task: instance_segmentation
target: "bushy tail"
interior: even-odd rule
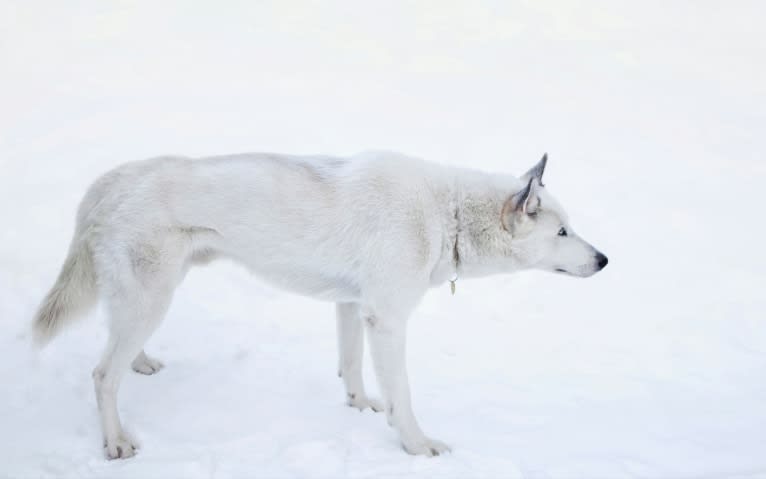
[[[36,343],[41,347],[46,344],[68,324],[91,308],[97,299],[97,293],[96,278],[92,255],[85,241],[75,238],[57,279],[55,283],[42,302],[34,318],[33,331]]]

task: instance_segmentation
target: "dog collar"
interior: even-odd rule
[[[456,232],[454,244],[453,249],[453,257],[454,273],[451,279],[449,280],[450,284],[451,294],[454,295],[456,290],[456,283],[458,279],[458,273],[460,258],[459,256],[458,243],[459,234]],[[456,213],[456,220],[457,218],[457,211]]]

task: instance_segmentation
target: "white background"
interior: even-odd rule
[[[763,2],[312,2],[46,2],[0,2],[0,451],[0,477],[371,477],[766,477],[766,255],[764,249],[766,94],[766,40]],[[405,455],[383,417],[346,408],[336,366],[333,306],[271,290],[239,267],[225,262],[191,272],[147,350],[167,363],[162,373],[151,377],[129,374],[120,393],[121,416],[144,446],[137,457],[123,461],[104,461],[90,375],[106,339],[101,311],[79,323],[40,354],[31,351],[27,334],[31,315],[57,273],[72,234],[75,208],[89,182],[121,162],[167,153],[198,155],[252,151],[345,154],[371,148],[389,148],[443,163],[521,174],[548,151],[547,187],[567,207],[576,230],[610,257],[610,267],[587,281],[534,272],[459,282],[454,298],[446,285],[429,293],[410,321],[409,360],[415,410],[426,432],[452,445],[453,454],[433,459]]]

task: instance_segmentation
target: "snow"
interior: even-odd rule
[[[438,3],[166,2],[35,2],[0,2],[0,316],[5,333],[0,335],[0,476],[14,478],[461,477],[766,477],[766,313],[763,207],[765,199],[766,49],[761,2],[442,2]],[[549,152],[546,185],[568,209],[576,230],[610,257],[610,266],[586,281],[535,272],[458,282],[455,297],[446,285],[427,294],[411,321],[408,357],[415,411],[425,432],[452,445],[453,454],[431,459],[406,455],[382,416],[345,407],[342,383],[337,379],[333,306],[270,289],[238,266],[224,262],[191,272],[146,351],[165,361],[166,368],[152,377],[128,374],[120,392],[121,417],[143,444],[139,456],[122,462],[104,460],[90,374],[105,342],[104,317],[97,311],[39,353],[30,348],[27,328],[34,309],[56,275],[71,236],[77,202],[95,176],[122,162],[166,153],[199,155],[245,151],[345,154],[371,148],[391,148],[447,164],[520,174]],[[367,388],[377,390],[367,362]]]

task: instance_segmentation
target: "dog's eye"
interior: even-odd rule
[[[568,235],[567,230],[563,227],[562,226],[558,232],[558,236],[566,237]]]

